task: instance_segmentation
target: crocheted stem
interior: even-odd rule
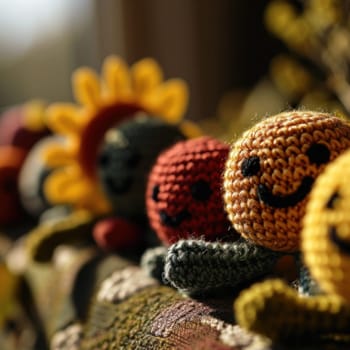
[[[232,243],[207,242],[200,240],[181,240],[169,248],[166,258],[164,271],[165,279],[169,281],[171,285],[183,292],[189,294],[194,294],[215,288],[226,286],[235,286],[239,284],[250,280],[266,273],[273,267],[280,254],[249,243],[245,241],[241,241]]]
[[[269,280],[254,285],[250,288],[242,292],[234,304],[235,313],[238,324],[247,329],[264,335],[273,339],[280,338],[285,338],[306,335],[319,335],[327,333],[344,333],[349,331],[350,325],[350,306],[338,297],[334,296],[325,295],[313,297],[300,297],[295,290],[291,288],[281,280]]]

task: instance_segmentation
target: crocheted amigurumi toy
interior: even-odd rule
[[[179,142],[159,155],[149,175],[146,196],[147,212],[150,224],[162,242],[167,246],[181,239],[196,238],[202,236],[207,240],[223,239],[226,235],[233,235],[223,207],[223,200],[221,194],[221,184],[222,173],[229,149],[228,145],[209,136],[204,136],[197,138]]]
[[[154,230],[164,246],[146,251],[141,262],[142,266],[154,277],[161,279],[164,273],[168,281],[175,286],[186,292],[191,292],[233,283],[232,275],[235,281],[237,271],[233,272],[237,259],[241,261],[243,253],[238,243],[233,247],[229,244],[225,245],[221,242],[231,242],[236,240],[237,236],[229,222],[225,213],[221,189],[222,185],[222,176],[229,149],[228,145],[209,136],[205,136],[198,138],[180,142],[162,153],[158,158],[150,173],[146,194],[147,212],[151,226]],[[211,260],[210,266],[221,266],[222,270],[219,274],[222,278],[205,273],[210,267],[201,263],[204,259]],[[265,271],[265,261],[269,261],[263,253],[263,249],[247,245],[243,248],[255,255],[260,251]],[[185,279],[190,284],[182,288],[181,279]],[[202,276],[200,281],[196,281],[196,275]],[[168,262],[164,267],[165,257],[167,255]],[[208,241],[219,241],[222,243],[210,243]],[[243,273],[249,274],[247,270]],[[232,253],[237,250],[236,254]]]
[[[18,106],[9,108],[2,113],[0,119],[0,145],[3,146],[10,145],[21,148],[27,151],[31,149],[33,145],[43,137],[48,135],[50,133],[45,123],[45,103],[39,101],[33,100]]]
[[[305,111],[293,111],[284,113],[265,119],[244,133],[240,139],[234,143],[227,160],[224,175],[224,200],[228,216],[234,227],[247,241],[226,245],[193,241],[177,243],[168,249],[165,266],[165,277],[174,286],[186,292],[200,292],[207,288],[223,285],[224,283],[237,284],[247,281],[271,270],[279,256],[278,252],[285,253],[298,251],[301,220],[304,214],[306,201],[314,180],[328,162],[332,160],[350,145],[350,126],[344,121],[329,114]],[[231,259],[230,270],[224,259]]]
[[[107,131],[121,122],[134,117],[138,112],[143,112],[150,116],[154,116],[171,124],[179,126],[186,135],[192,135],[199,132],[195,125],[187,121],[182,121],[187,104],[188,96],[187,85],[180,79],[173,79],[163,82],[163,75],[160,67],[154,60],[146,58],[136,63],[129,69],[124,61],[120,57],[110,56],[104,61],[101,80],[94,71],[87,67],[79,68],[73,75],[73,92],[79,105],[64,103],[51,105],[48,110],[48,124],[55,134],[62,135],[67,141],[47,149],[45,159],[53,170],[45,182],[45,191],[48,198],[53,204],[68,204],[77,209],[86,209],[97,215],[110,214],[112,210],[111,204],[103,192],[97,173],[97,159],[99,150]]]
[[[349,334],[350,328],[350,287],[349,282],[350,260],[349,256],[350,226],[349,216],[350,196],[348,185],[348,176],[350,176],[350,150],[347,150],[326,167],[324,171],[317,179],[311,192],[303,223],[301,247],[304,261],[309,269],[312,276],[326,294],[308,297],[300,297],[296,291],[280,280],[269,280],[253,286],[242,293],[235,303],[235,310],[238,323],[249,330],[274,338],[284,338],[300,336],[321,336],[325,334],[344,333]]]
[[[105,136],[104,141],[99,152],[97,170],[104,192],[112,205],[114,213],[112,217],[98,223],[94,231],[94,237],[101,247],[109,249],[123,248],[127,245],[132,246],[148,238],[139,231],[146,231],[147,225],[144,195],[146,190],[147,177],[151,167],[161,151],[185,137],[177,126],[164,122],[157,118],[148,116],[144,114],[141,115],[108,130]]]
[[[125,221],[122,216],[126,211],[126,197],[113,194],[111,188],[116,188],[125,175],[114,173],[111,181],[112,168],[120,166],[115,153],[112,158],[106,154],[119,148],[118,142],[124,142],[116,128],[122,123],[133,119],[141,113],[156,120],[154,127],[164,131],[164,135],[151,136],[153,147],[149,140],[144,139],[145,146],[141,148],[148,160],[143,163],[136,154],[125,167],[125,173],[138,164],[140,172],[140,178],[146,174],[147,162],[151,162],[151,154],[147,155],[147,149],[152,149],[154,156],[161,148],[174,142],[182,136],[191,137],[200,133],[199,128],[191,122],[182,120],[187,105],[188,93],[186,83],[178,78],[164,81],[161,69],[153,59],[144,59],[136,63],[129,69],[122,58],[111,56],[104,61],[101,80],[90,68],[80,68],[73,75],[73,90],[79,105],[63,103],[51,105],[48,109],[47,123],[53,132],[63,138],[63,142],[47,147],[44,157],[48,167],[52,170],[44,181],[44,194],[52,206],[65,205],[71,207],[73,211],[86,210],[93,216],[100,218],[117,214],[119,218],[106,219],[98,224],[94,231],[94,237],[103,248],[111,249],[132,244],[138,236],[138,224]],[[45,240],[56,241],[44,234],[42,244],[38,238],[34,238],[34,243],[30,245],[34,251],[42,250],[39,246],[34,249],[37,244],[45,246]],[[136,215],[141,210],[139,203],[133,203],[128,214]],[[130,148],[124,147],[125,154],[117,153],[126,159],[130,156]],[[148,122],[139,127],[149,130]],[[138,196],[143,195],[141,180]],[[125,126],[125,130],[131,130],[138,127]],[[135,182],[131,194],[137,193]],[[139,144],[135,132],[134,145]],[[114,234],[125,230],[128,234]],[[111,160],[109,171],[106,163]],[[121,200],[120,207],[117,201],[117,196]],[[172,139],[165,142],[166,135]],[[56,243],[62,242],[64,234]],[[169,126],[161,126],[162,121]]]

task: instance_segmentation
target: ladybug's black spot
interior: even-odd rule
[[[153,188],[151,198],[152,196],[152,199],[156,202],[158,202],[159,198],[158,199],[159,191],[159,185],[155,185]]]

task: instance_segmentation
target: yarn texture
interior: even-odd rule
[[[333,295],[338,295],[348,302],[350,302],[350,286],[349,282],[350,260],[349,252],[350,240],[350,220],[349,216],[350,204],[350,193],[348,180],[350,175],[350,151],[347,151],[327,167],[324,173],[318,178],[307,207],[307,214],[305,215],[302,245],[305,258],[305,262],[309,267],[311,274],[319,283],[324,291]]]
[[[224,244],[219,242],[207,242],[200,240],[181,240],[169,248],[166,258],[164,272],[165,280],[170,282],[172,286],[185,293],[190,294],[200,293],[204,291],[220,287],[229,286],[236,286],[241,283],[262,275],[271,269],[276,262],[280,254],[244,241]]]
[[[98,155],[97,170],[99,180],[102,185],[105,194],[117,215],[138,222],[145,222],[145,201],[144,199],[148,174],[157,156],[165,149],[185,138],[177,126],[165,122],[154,116],[150,116],[146,114],[141,114],[108,130],[106,133]]]
[[[243,292],[235,302],[235,312],[238,323],[248,329],[275,338],[294,337],[298,335],[308,335],[319,336],[323,334],[349,334],[350,324],[350,302],[349,275],[350,261],[349,254],[350,222],[349,218],[350,196],[348,181],[350,174],[350,150],[347,150],[325,168],[324,172],[317,178],[307,205],[301,237],[301,244],[304,261],[313,278],[326,294],[306,297],[302,297],[294,290],[281,281],[268,281],[258,284]],[[314,284],[304,268],[301,275],[301,283]],[[317,293],[317,289],[312,290]]]
[[[239,297],[235,302],[235,316],[238,324],[251,331],[267,336],[272,339],[294,338],[300,336],[310,335],[310,334],[319,336],[323,334],[338,333],[348,333],[350,322],[350,305],[343,302],[341,298],[334,296],[325,295],[312,297],[300,297],[297,292],[281,280],[268,280],[254,285],[248,289],[243,291]]]
[[[241,338],[235,326],[221,320],[222,310],[216,309],[208,303],[204,303],[188,298],[165,286],[159,286],[156,280],[149,278],[143,271],[136,267],[128,267],[115,272],[103,282],[98,293],[98,299],[94,301],[84,328],[82,337],[78,336],[80,340],[79,349],[85,350],[96,349],[143,349],[166,350],[176,349],[185,350],[195,349],[226,350],[244,348],[244,331]],[[252,350],[266,350],[270,349],[269,343],[256,336],[246,334],[246,340]],[[107,298],[103,297],[102,289],[105,289]]]
[[[161,154],[150,172],[146,195],[147,212],[150,224],[162,242],[166,245],[173,243],[183,238],[203,237],[207,240],[214,240],[232,234],[224,208],[221,189],[222,183],[222,174],[229,149],[228,145],[211,137],[204,136],[195,139],[179,142],[175,145]]]
[[[317,176],[323,171],[326,164],[332,161],[342,152],[350,146],[350,127],[348,123],[341,119],[329,114],[307,111],[292,111],[282,113],[264,120],[245,132],[241,138],[234,144],[227,161],[224,177],[225,204],[227,213],[236,230],[244,237],[258,244],[276,251],[291,252],[299,250],[301,221],[305,213],[305,206],[312,186]]]

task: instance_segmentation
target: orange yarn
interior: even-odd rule
[[[237,231],[257,244],[278,251],[291,252],[299,250],[299,244],[301,225],[301,220],[305,212],[305,205],[314,180],[322,171],[327,163],[335,159],[339,154],[350,146],[350,126],[344,121],[330,114],[307,111],[292,111],[282,113],[264,120],[243,134],[240,140],[235,143],[229,155],[224,176],[224,198],[229,218]]]

